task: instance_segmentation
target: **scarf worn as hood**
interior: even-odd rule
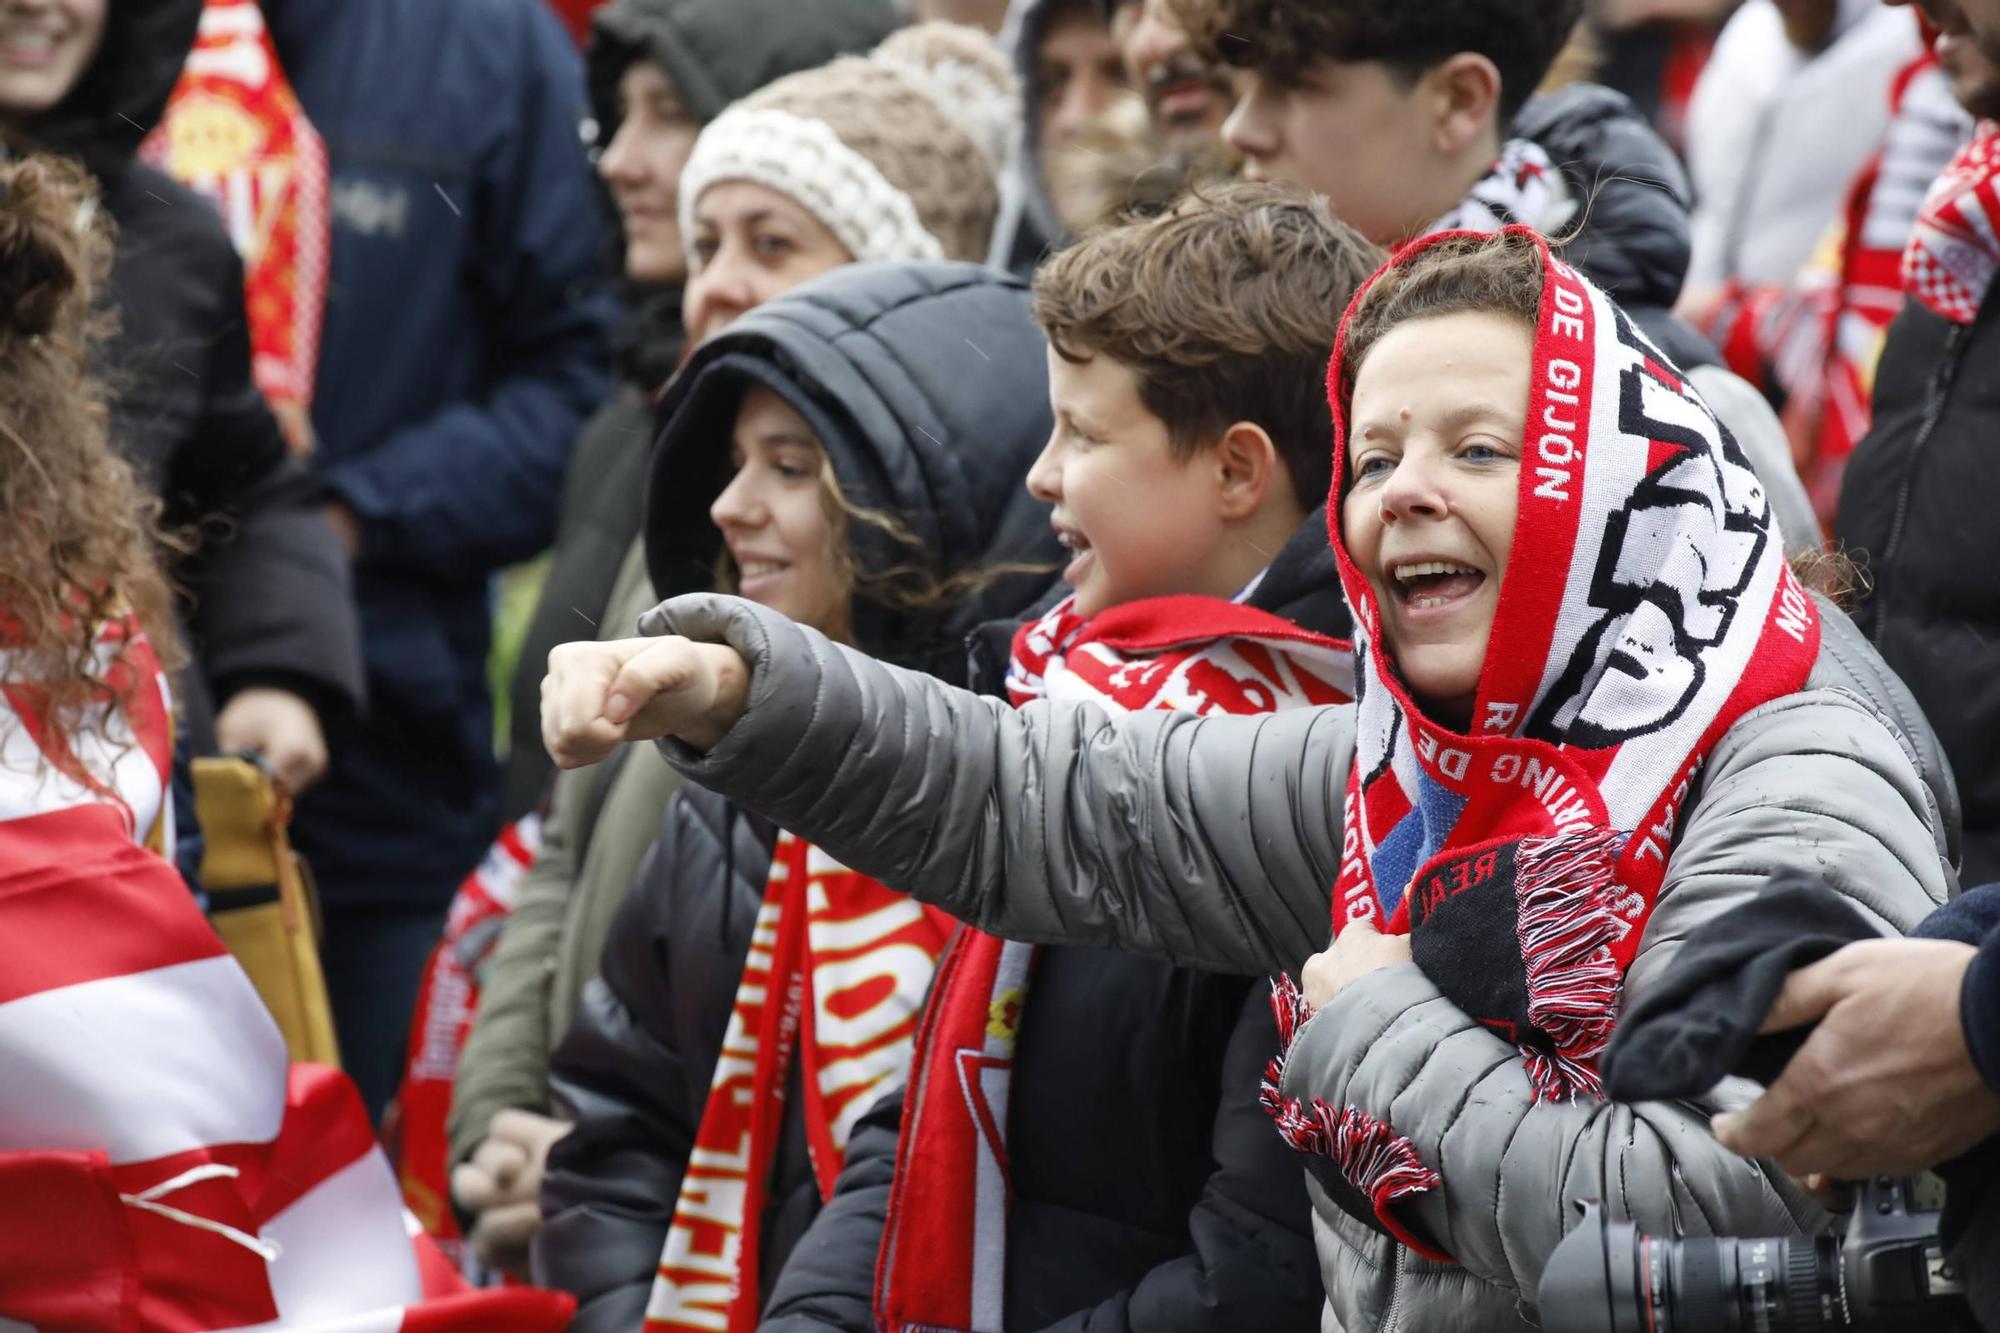
[[[1328,506],[1344,589],[1356,615],[1357,751],[1343,803],[1343,859],[1334,892],[1334,934],[1356,921],[1412,937],[1413,958],[1450,1000],[1517,1045],[1541,1099],[1601,1096],[1596,1064],[1618,1013],[1622,985],[1660,891],[1677,824],[1702,762],[1719,737],[1749,709],[1802,688],[1820,647],[1819,613],[1785,562],[1764,490],[1736,441],[1678,371],[1605,294],[1553,255],[1536,232],[1510,226],[1540,249],[1545,269],[1513,541],[1468,732],[1435,723],[1411,697],[1389,656],[1376,597],[1338,531],[1338,501]],[[1435,1181],[1406,1141],[1355,1132],[1350,1113],[1280,1099],[1275,1064],[1266,1101],[1293,1145],[1332,1154],[1375,1207],[1376,1221],[1414,1246],[1387,1211],[1394,1198]],[[1343,371],[1351,308],[1328,376],[1336,423],[1335,498],[1345,483]],[[1298,1022],[1296,992],[1281,986],[1280,1031]],[[1406,265],[1443,237],[1408,246],[1387,267]]]

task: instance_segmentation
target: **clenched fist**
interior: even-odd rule
[[[742,715],[747,701],[749,670],[742,656],[726,645],[698,643],[675,636],[561,644],[551,652],[541,692],[541,719],[545,747],[560,768],[573,769],[599,762],[621,743],[673,736],[700,750],[712,749]]]

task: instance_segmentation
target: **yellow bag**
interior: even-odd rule
[[[291,848],[287,831],[292,799],[266,770],[247,758],[196,758],[192,764],[197,814],[205,845],[200,874],[215,929],[248,975],[282,1031],[292,1059],[339,1066],[338,1049],[319,955],[315,896],[306,865]]]

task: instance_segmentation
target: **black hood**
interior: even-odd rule
[[[109,0],[106,30],[100,52],[67,98],[24,128],[36,147],[79,157],[99,173],[129,161],[146,133],[158,122],[193,46],[204,0]]]
[[[942,264],[850,264],[758,307],[698,348],[662,397],[646,519],[648,568],[661,597],[711,588],[722,539],[707,511],[727,479],[729,437],[745,386],[761,382],[781,394],[812,425],[827,450],[844,496],[852,505],[894,516],[917,540],[916,552],[865,524],[851,525],[856,561],[864,576],[917,561],[934,579],[1018,562],[1043,566],[1041,573],[991,580],[938,614],[916,615],[856,600],[855,636],[863,649],[955,680],[963,676],[963,637],[980,622],[1018,611],[1044,587],[1058,557],[1047,506],[1027,494],[1025,475],[1050,434],[1044,339],[1031,318],[1026,284],[978,265]]]
[[[1517,116],[1512,134],[1538,143],[1563,173],[1580,210],[1580,228],[1561,248],[1561,256],[1614,298],[1655,341],[1685,368],[1714,363],[1713,348],[1670,312],[1681,293],[1691,256],[1691,188],[1683,168],[1671,149],[1624,95],[1596,85],[1578,84],[1532,98]]]
[[[732,102],[789,73],[817,67],[842,54],[866,52],[903,23],[893,0],[613,0],[593,13],[587,62],[594,110],[600,129],[600,142],[607,142],[616,124],[616,84],[634,59],[651,59],[667,72],[681,101],[704,124]]]

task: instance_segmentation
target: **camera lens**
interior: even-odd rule
[[[1842,1298],[1839,1250],[1828,1238],[1694,1239],[1676,1242],[1643,1235],[1630,1223],[1607,1221],[1595,1207],[1553,1253],[1539,1289],[1540,1311],[1546,1333],[1669,1333],[1779,1333],[1784,1330],[1829,1330],[1850,1326]]]

